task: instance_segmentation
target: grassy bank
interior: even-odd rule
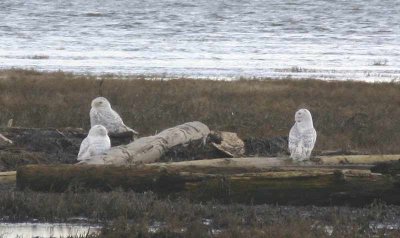
[[[293,123],[294,112],[301,107],[308,107],[313,114],[315,126],[318,132],[317,150],[350,149],[373,153],[399,153],[400,131],[400,96],[400,84],[391,83],[331,82],[312,80],[257,80],[221,81],[184,79],[166,80],[149,80],[139,77],[130,77],[124,81],[117,76],[103,76],[101,81],[93,76],[82,76],[59,72],[53,73],[19,70],[2,70],[0,74],[0,125],[5,126],[12,117],[15,126],[28,127],[81,127],[88,130],[90,103],[93,98],[100,95],[107,97],[122,116],[127,124],[140,131],[142,135],[150,135],[165,128],[189,121],[200,120],[214,129],[238,132],[242,138],[258,137],[265,138],[287,135]],[[15,191],[11,186],[0,190],[0,218],[6,221],[74,222],[73,217],[86,217],[89,222],[105,224],[101,237],[372,237],[400,237],[400,232],[385,225],[398,225],[400,207],[376,204],[363,208],[335,207],[293,207],[289,206],[221,204],[215,202],[196,203],[183,198],[159,198],[152,193],[140,193],[116,191],[106,193],[87,191],[56,193],[41,193],[29,191]],[[15,159],[7,156],[11,164]],[[380,230],[376,224],[382,225]]]
[[[79,76],[61,72],[51,73],[42,73],[34,71],[16,70],[2,70],[0,74],[0,124],[5,126],[10,118],[14,118],[14,125],[26,127],[89,127],[89,113],[91,100],[97,96],[102,95],[108,98],[116,110],[120,113],[127,124],[140,131],[142,135],[149,135],[166,128],[188,121],[199,120],[207,124],[210,128],[238,132],[242,138],[255,137],[269,137],[287,135],[293,123],[294,112],[301,107],[309,108],[314,117],[314,123],[318,133],[316,150],[343,149],[353,149],[373,153],[400,153],[400,124],[398,120],[400,116],[400,84],[393,83],[335,82],[312,80],[257,80],[221,81],[184,79],[168,80],[146,80],[141,77],[128,77],[128,80],[120,80],[115,76],[103,76],[103,80],[98,80],[93,76]]]
[[[385,234],[389,237],[398,237],[399,231],[384,227],[378,230],[375,224],[397,224],[400,213],[400,208],[396,206],[387,206],[380,204],[375,204],[365,208],[329,207],[299,207],[264,205],[251,206],[234,204],[226,205],[211,203],[194,204],[185,199],[159,199],[153,193],[136,194],[138,193],[116,191],[108,193],[90,192],[69,192],[61,194],[45,193],[4,191],[0,197],[0,215],[8,221],[29,221],[33,219],[48,222],[71,222],[71,217],[87,217],[90,222],[105,224],[101,237],[328,237],[327,229],[333,229],[332,237],[364,237],[374,234],[379,237]],[[153,229],[149,233],[149,227]]]

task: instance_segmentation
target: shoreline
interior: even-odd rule
[[[108,79],[131,80],[137,79],[156,80],[177,80],[181,79],[192,80],[231,81],[246,80],[252,80],[261,81],[268,80],[272,81],[277,80],[312,80],[330,82],[355,82],[376,84],[383,83],[400,83],[400,76],[393,76],[381,79],[379,78],[381,73],[377,72],[373,72],[373,70],[356,70],[365,74],[365,76],[360,78],[330,77],[328,75],[324,76],[316,74],[314,75],[298,74],[304,72],[315,72],[315,70],[295,67],[279,70],[276,72],[288,72],[287,76],[278,74],[265,76],[259,75],[236,75],[224,76],[202,75],[178,74],[158,73],[154,74],[144,73],[126,73],[102,72],[79,71],[55,69],[40,69],[32,67],[0,67],[0,77],[4,72],[19,71],[33,72],[46,74],[59,73],[68,74],[77,77],[89,77],[99,79],[97,80]],[[375,73],[378,77],[371,80],[367,80]],[[400,74],[400,70],[394,70],[399,74]],[[337,70],[328,70],[333,73]],[[384,67],[382,71],[387,70]]]

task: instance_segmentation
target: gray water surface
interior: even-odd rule
[[[244,76],[267,77],[310,77],[328,79],[350,79],[370,81],[400,79],[400,1],[396,0],[231,0],[161,0],[98,0],[94,1],[78,0],[63,1],[57,0],[1,0],[0,5],[0,68],[20,67],[44,70],[63,70],[84,73],[150,74],[177,76],[208,77],[220,77],[224,78]]]

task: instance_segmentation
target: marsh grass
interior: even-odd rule
[[[0,125],[5,126],[12,117],[15,126],[28,127],[80,127],[88,129],[90,103],[93,98],[100,95],[107,97],[128,125],[140,131],[142,135],[151,135],[165,128],[189,121],[201,120],[213,129],[238,132],[242,138],[259,137],[272,137],[286,135],[293,123],[293,115],[298,108],[306,107],[311,110],[318,133],[317,150],[351,149],[374,153],[398,153],[400,138],[400,106],[400,85],[395,83],[335,82],[312,80],[253,80],[221,81],[184,79],[164,80],[145,79],[146,77],[121,77],[114,75],[104,75],[100,79],[94,76],[76,75],[62,72],[48,73],[26,70],[2,70],[0,74]],[[335,207],[300,207],[261,205],[218,204],[214,202],[194,203],[186,199],[160,199],[152,193],[141,193],[114,191],[107,193],[88,191],[57,193],[41,193],[8,189],[0,192],[0,217],[5,221],[30,221],[34,219],[45,222],[70,222],[72,217],[86,217],[89,222],[105,224],[100,237],[310,237],[400,237],[399,231],[395,229],[374,229],[370,223],[395,224],[400,216],[400,207],[376,204],[363,208]],[[332,235],[328,235],[326,227],[333,227]],[[155,224],[162,224],[157,230],[151,229]]]
[[[206,203],[193,203],[184,198],[174,199],[160,199],[152,193],[140,193],[116,191],[105,193],[101,193],[96,191],[56,193],[41,193],[26,191],[9,191],[4,191],[0,197],[0,215],[4,221],[30,221],[34,218],[41,222],[71,222],[71,217],[86,217],[89,222],[105,225],[99,237],[243,237],[373,237],[398,237],[400,234],[398,230],[385,228],[377,230],[371,227],[372,223],[392,224],[397,222],[400,215],[400,208],[377,203],[364,208],[336,207],[300,207],[265,205],[245,205],[233,204],[223,205],[212,202]],[[332,235],[328,236],[327,227],[332,227]]]
[[[373,83],[346,81],[292,80],[250,80],[224,81],[181,79],[165,80],[161,79],[153,80],[141,76],[121,77],[114,75],[104,75],[100,78],[93,76],[77,75],[61,72],[48,73],[26,70],[2,70],[0,74],[0,124],[5,126],[10,118],[14,118],[14,125],[24,127],[80,127],[88,129],[90,104],[92,99],[100,95],[107,97],[128,125],[138,130],[143,135],[150,135],[169,127],[189,121],[198,120],[204,122],[212,129],[238,132],[242,138],[257,137],[270,137],[287,135],[293,123],[294,111],[305,106],[312,112],[318,135],[316,150],[351,149],[374,153],[398,153],[400,140],[400,106],[400,83]]]

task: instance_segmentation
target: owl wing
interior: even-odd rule
[[[308,150],[313,150],[316,141],[317,133],[316,135],[316,130],[313,128],[306,131],[305,132],[302,138],[303,138],[303,146]]]
[[[82,142],[80,146],[80,149],[78,155],[77,160],[80,161],[89,156],[90,156],[90,143],[88,138],[86,137]]]
[[[111,110],[109,114],[108,112],[105,116],[111,121],[115,123],[122,124],[123,124],[123,121],[119,114],[112,109]]]
[[[313,134],[312,132],[313,136],[313,148],[315,145],[317,137],[317,133],[315,129],[313,127]]]
[[[113,110],[111,110],[110,120],[112,120],[114,125],[115,125],[116,131],[116,132],[120,132],[131,131],[134,135],[138,135],[139,133],[136,131],[125,125],[122,119],[118,113]]]
[[[135,135],[133,136],[138,136],[139,134],[140,133],[132,129],[124,124],[123,123],[123,128],[128,131],[130,131]]]
[[[99,113],[97,112],[98,111],[92,108],[90,111],[90,119],[91,127],[93,127],[95,125],[99,125],[100,120]]]
[[[300,133],[297,128],[295,124],[291,129],[289,133],[288,143],[289,151],[292,152],[297,148],[297,146],[301,139],[301,137]]]
[[[102,125],[106,127],[109,132],[116,132],[118,127],[122,125],[123,125],[123,123],[121,117],[115,111],[107,109],[105,110],[101,110],[91,109],[90,114],[91,126],[98,125]]]

